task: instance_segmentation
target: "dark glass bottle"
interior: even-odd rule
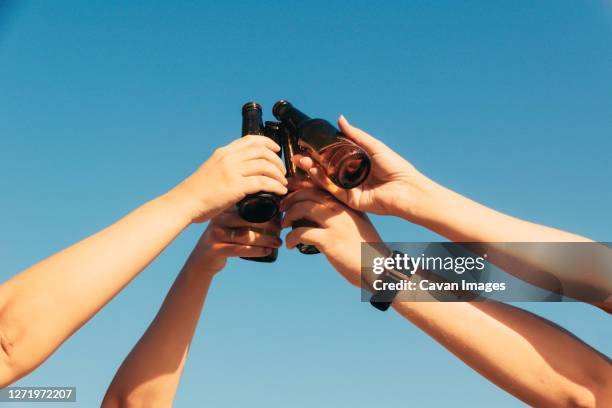
[[[286,170],[286,176],[289,182],[290,192],[295,190],[302,186],[306,186],[310,184],[309,178],[308,174],[294,164],[292,158],[295,154],[299,153],[299,148],[296,141],[290,124],[281,126],[281,137],[282,148],[284,152],[284,159]],[[320,253],[316,246],[299,243],[297,246],[298,250],[303,254],[311,255]],[[317,224],[306,219],[301,219],[293,222],[292,229],[303,227],[318,227]]]
[[[279,146],[283,146],[281,141],[282,137],[279,126],[280,122],[270,122],[266,121],[263,132],[264,135],[274,140]],[[270,263],[275,262],[278,256],[278,248],[273,248],[271,253],[269,255],[261,257],[242,257],[242,259],[260,262],[266,262]],[[277,236],[276,235],[263,228],[255,227],[250,227],[251,230],[259,233],[271,235]],[[277,204],[276,214],[272,218],[276,217],[280,219],[280,214],[278,211],[278,196],[273,197],[277,197],[276,206]],[[245,135],[244,130],[244,123],[243,126],[243,135]],[[261,111],[259,117],[261,121]],[[249,135],[254,133],[245,133]]]
[[[264,191],[249,195],[236,204],[241,217],[247,221],[254,223],[262,223],[270,220],[276,216],[279,210],[279,205],[280,197],[272,193]],[[255,102],[248,102],[242,108],[242,136],[251,135],[265,135],[271,138],[270,132],[266,135],[262,119],[262,109],[260,105]]]
[[[333,183],[344,189],[350,189],[356,187],[365,181],[370,172],[371,164],[369,156],[361,147],[343,136],[341,132],[329,122],[323,119],[312,119],[297,109],[290,103],[284,100],[280,100],[273,106],[273,114],[277,119],[295,129],[295,136],[303,154],[310,156],[326,173]]]

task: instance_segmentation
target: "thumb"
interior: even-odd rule
[[[322,189],[327,191],[336,198],[345,203],[348,201],[348,190],[342,189],[332,182],[330,178],[326,175],[325,170],[315,163],[310,157],[304,156],[296,156],[294,157],[296,165],[307,173],[309,182],[305,181],[300,182],[303,184],[311,184]],[[301,187],[309,187],[307,185]]]
[[[382,142],[360,129],[351,125],[345,117],[341,115],[338,120],[338,124],[342,133],[354,142],[363,148],[370,155],[374,153],[378,150],[386,146]]]
[[[333,183],[326,174],[324,170],[319,166],[309,156],[299,156],[295,155],[293,159],[295,164],[309,175],[308,179],[312,184],[325,190],[341,201],[345,202],[348,199],[347,190],[342,189]],[[305,184],[303,180],[301,184]]]
[[[342,202],[347,203],[348,199],[348,190],[343,189],[334,184],[325,173],[323,169],[317,166],[309,168],[308,173],[314,184],[327,191],[334,197]]]

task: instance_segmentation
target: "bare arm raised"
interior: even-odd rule
[[[121,365],[108,389],[102,406],[106,408],[121,407],[170,407],[174,399],[192,339],[207,293],[214,276],[223,268],[228,257],[254,257],[267,255],[271,249],[279,247],[282,243],[278,237],[280,230],[279,220],[257,225],[258,230],[265,229],[267,235],[248,228],[253,225],[241,219],[234,210],[229,210],[213,218],[183,267],[167,295],[156,317]]]
[[[281,148],[265,136],[248,136],[235,141],[217,151],[194,173],[171,191],[143,205],[109,227],[40,262],[11,278],[0,286],[0,388],[8,385],[36,368],[73,333],[85,323],[153,260],[189,223],[206,221],[248,194],[263,190],[283,195],[287,192],[283,164],[275,153]]]
[[[592,242],[587,238],[557,229],[519,219],[499,212],[476,202],[438,184],[421,173],[411,164],[379,140],[350,124],[343,116],[338,121],[342,133],[361,146],[371,156],[372,168],[370,176],[361,186],[348,190],[341,189],[332,183],[309,157],[297,157],[298,165],[310,173],[312,180],[339,200],[355,210],[400,217],[431,230],[455,242],[485,242],[489,243],[516,242]],[[552,261],[556,254],[542,254],[537,261],[540,269],[546,271],[556,279],[568,295],[607,310],[611,310],[612,278],[609,273],[609,265],[599,266],[588,271],[580,271],[559,269]],[[526,262],[534,262],[525,253],[509,253],[520,262],[523,257]],[[603,247],[596,250],[609,260],[609,250]],[[518,276],[533,283],[538,281],[539,277]]]

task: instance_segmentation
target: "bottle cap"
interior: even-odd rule
[[[286,107],[291,106],[291,105],[292,104],[285,100],[279,100],[273,105],[272,112],[274,116],[278,119],[282,119],[280,118],[281,112],[281,110]]]
[[[262,109],[261,105],[256,102],[252,101],[245,103],[242,107],[242,114],[244,114],[249,111],[254,110],[262,111]]]

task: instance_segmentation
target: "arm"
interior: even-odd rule
[[[364,184],[351,190],[343,190],[333,185],[308,157],[298,157],[300,167],[309,172],[313,180],[326,189],[339,200],[356,210],[384,215],[394,215],[424,226],[453,241],[466,242],[562,242],[591,241],[586,238],[560,230],[524,221],[501,213],[486,207],[443,187],[422,174],[408,162],[380,141],[360,129],[352,126],[344,117],[340,117],[339,124],[342,133],[366,150],[370,156],[373,164],[371,174]]]
[[[486,207],[438,184],[423,175],[408,162],[380,141],[348,123],[342,116],[339,121],[341,132],[368,151],[372,161],[371,175],[362,186],[349,190],[338,189],[315,165],[309,157],[298,158],[300,167],[309,172],[313,180],[341,201],[356,210],[400,217],[425,227],[453,241],[494,243],[513,242],[592,242],[587,238],[567,232],[515,218]],[[612,293],[612,280],[609,276],[609,261],[591,266],[590,270],[577,273],[574,269],[560,268],[554,261],[558,253],[546,254],[547,250],[543,244],[538,249],[543,250],[535,260],[525,251],[511,251],[502,247],[493,248],[500,256],[490,258],[492,263],[509,255],[516,261],[509,269],[507,263],[498,265],[510,273],[533,284],[552,281],[546,276],[524,276],[520,265],[535,264],[532,269],[546,271],[564,288],[567,295],[605,309],[609,307],[605,305]],[[604,259],[610,259],[609,249],[595,245],[588,248]]]
[[[609,360],[565,330],[542,318],[510,305],[488,301],[439,303],[432,302],[394,302],[393,307],[405,318],[414,324],[484,377],[531,406],[582,407],[606,407],[612,402],[611,384],[612,368]]]
[[[404,317],[416,325],[475,370],[495,384],[529,404],[537,406],[605,406],[612,401],[612,367],[608,359],[556,325],[522,310],[496,302],[437,303],[433,298],[431,302],[394,302],[393,307]],[[320,228],[297,228],[286,237],[286,244],[290,249],[299,242],[317,246],[335,268],[353,285],[359,286],[361,279],[361,259],[350,255],[360,250],[361,242],[379,242],[380,238],[367,218],[317,191],[311,189],[295,193],[283,203],[287,211],[283,226],[290,225],[293,220],[305,218],[317,223]]]
[[[249,224],[241,219],[235,212],[224,212],[212,220],[188,259],[168,293],[157,315],[147,330],[123,362],[108,389],[102,406],[106,408],[121,407],[168,407],[172,405],[193,335],[210,285],[215,274],[223,268],[228,256],[254,257],[266,255],[271,249],[282,245],[278,235],[280,228],[278,220],[256,225],[266,229],[271,235],[265,235],[245,229]]]
[[[190,223],[204,221],[248,194],[263,190],[283,194],[287,191],[285,187],[284,166],[275,153],[280,147],[263,136],[248,136],[218,150],[190,177],[166,194],[144,205],[109,227],[23,271],[0,286],[0,388],[10,384],[34,369],[110,300],[142,270]]]

